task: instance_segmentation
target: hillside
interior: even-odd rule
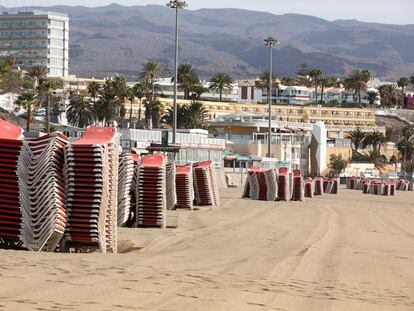
[[[219,71],[229,72],[236,78],[246,78],[256,74],[267,66],[267,52],[261,41],[270,34],[278,38],[282,43],[275,53],[275,67],[278,74],[283,75],[293,74],[303,62],[312,67],[318,67],[328,74],[341,75],[355,67],[371,69],[378,77],[394,78],[414,73],[414,25],[391,25],[359,22],[355,20],[340,20],[332,22],[309,16],[294,14],[276,15],[260,12],[232,9],[203,9],[194,11],[186,10],[181,12],[180,24],[181,38],[180,61],[194,64],[202,77],[208,77],[213,73]],[[173,11],[165,7],[152,5],[126,7],[113,4],[108,6],[95,8],[62,6],[50,7],[51,10],[69,14],[71,19],[70,68],[71,73],[81,76],[103,77],[118,72],[132,78],[136,77],[142,63],[150,59],[156,59],[172,67],[174,44],[173,40],[175,17]]]

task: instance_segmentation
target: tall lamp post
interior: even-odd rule
[[[186,2],[187,1],[174,0],[172,0],[167,3],[167,7],[168,7],[175,10],[176,12],[176,17],[175,40],[175,58],[174,67],[175,71],[174,78],[174,89],[173,110],[173,144],[177,143],[176,142],[177,122],[177,90],[178,68],[178,20],[179,10],[183,9],[188,6]]]
[[[269,116],[268,133],[268,157],[271,157],[272,134],[272,91],[273,75],[272,71],[273,67],[273,47],[281,43],[276,39],[272,37],[267,37],[264,41],[265,46],[269,47],[269,84],[268,88],[269,90],[268,99],[269,113],[268,118]]]

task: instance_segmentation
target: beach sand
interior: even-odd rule
[[[58,254],[0,251],[0,310],[225,310],[336,310],[368,311],[373,310],[414,310],[414,193],[398,192],[396,197],[383,197],[364,195],[358,191],[342,190],[338,196],[326,195],[302,203],[260,202],[240,199],[242,189],[222,190],[222,207],[211,210],[204,208],[197,212],[183,211],[175,212],[172,221],[177,223],[177,229],[119,229],[121,254]]]

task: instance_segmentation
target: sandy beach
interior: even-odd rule
[[[338,196],[328,195],[299,203],[276,203],[241,200],[241,188],[222,191],[222,207],[213,210],[205,209],[196,212],[184,211],[174,212],[171,220],[179,226],[175,229],[121,229],[119,233],[121,253],[116,255],[106,254],[58,254],[0,251],[0,310],[218,310],[353,310],[414,310],[414,215],[413,192],[398,192],[396,197],[379,197],[342,189]]]

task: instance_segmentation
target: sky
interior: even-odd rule
[[[310,15],[320,17],[328,20],[343,19],[357,19],[361,21],[386,23],[395,24],[414,24],[414,0],[344,0],[340,1],[330,0],[257,0],[253,1],[243,0],[187,0],[190,9],[211,8],[236,8],[270,12],[275,14],[296,13]],[[26,5],[43,6],[63,4],[68,5],[101,6],[116,2],[122,5],[137,5],[156,4],[165,5],[166,0],[86,0],[0,0],[0,5],[8,7]]]

